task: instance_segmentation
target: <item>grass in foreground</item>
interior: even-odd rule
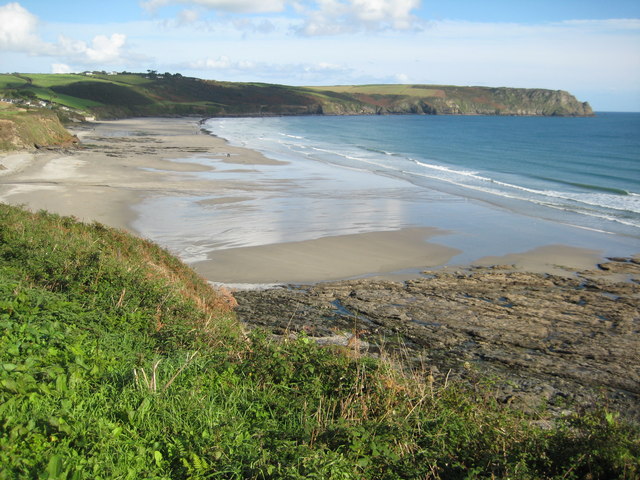
[[[230,312],[231,298],[212,290],[183,264],[152,244],[97,224],[82,225],[72,219],[0,205],[0,478],[98,479],[127,478],[187,479],[298,478],[338,479],[461,478],[633,478],[640,473],[640,443],[638,430],[603,409],[559,421],[551,431],[537,428],[526,418],[498,404],[482,385],[434,384],[420,372],[402,373],[389,362],[379,362],[320,347],[305,337],[277,344],[259,333],[245,338]]]

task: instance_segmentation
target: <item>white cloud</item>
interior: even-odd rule
[[[308,35],[329,35],[356,32],[365,30],[372,31],[392,29],[397,30],[406,30],[416,27],[419,22],[413,11],[419,7],[422,0],[148,0],[140,4],[148,11],[154,13],[163,7],[170,5],[186,5],[205,10],[210,10],[223,13],[244,14],[283,13],[288,19],[294,11],[294,21],[297,25],[296,32]],[[186,20],[181,12],[179,22]],[[290,11],[286,11],[287,6],[293,7]]]
[[[95,36],[92,42],[92,47],[86,48],[86,57],[91,61],[101,63],[109,63],[120,60],[122,47],[126,44],[126,35],[114,33],[109,37],[102,35]]]
[[[55,63],[51,65],[51,73],[56,74],[61,74],[72,73],[73,69],[68,65],[61,63]]]
[[[122,60],[122,49],[126,42],[126,35],[117,33],[110,36],[98,35],[93,38],[91,45],[89,45],[85,42],[76,40],[61,36],[58,43],[61,48],[61,53],[66,57],[72,58],[77,62],[88,64],[104,64],[117,62]]]
[[[172,4],[184,4],[195,5],[209,9],[235,13],[270,13],[283,11],[285,7],[285,0],[149,0],[140,4],[148,11],[153,12],[164,6]]]
[[[198,11],[191,9],[186,9],[181,11],[178,18],[178,22],[181,24],[187,24],[192,23],[198,20],[200,16]]]
[[[591,27],[597,30],[608,29],[615,29],[616,31],[633,30],[640,30],[640,19],[632,18],[622,18],[620,19],[588,20],[569,20],[558,23],[561,25],[576,26],[582,28],[587,27]]]
[[[285,6],[285,0],[191,0],[196,4],[208,8],[239,13],[262,13],[279,12],[283,10]]]
[[[232,61],[228,56],[221,56],[217,58],[209,58],[202,60],[198,60],[193,62],[189,62],[185,67],[198,70],[248,70],[254,68],[255,64],[249,61]]]
[[[56,44],[44,42],[37,31],[39,22],[37,17],[17,3],[10,3],[0,7],[0,48],[6,51],[15,52],[25,52],[33,56],[57,57],[85,64],[96,64],[111,63],[122,60],[122,51],[127,39],[124,34],[116,33],[109,35],[95,35],[90,45],[83,41],[70,38],[61,35]],[[54,66],[64,65],[55,62]]]
[[[212,57],[186,63],[169,66],[185,73],[203,78],[224,78],[231,81],[262,81],[270,83],[278,83],[303,85],[336,79],[333,83],[337,83],[339,78],[343,78],[350,73],[351,69],[339,64],[327,62],[305,63],[299,63],[271,57],[267,60],[261,61],[235,60],[227,56],[223,55],[218,57]]]
[[[420,4],[420,0],[351,0],[356,18],[364,22],[378,24],[387,22],[397,29],[407,29],[411,27],[415,21],[415,17],[411,13],[414,9],[418,8]]]
[[[38,22],[37,17],[32,14],[17,3],[10,3],[0,7],[0,47],[2,50],[35,53],[47,48],[45,44],[40,40],[36,33]]]
[[[335,64],[327,62],[321,62],[315,65],[305,67],[305,71],[319,71],[317,72],[326,71],[343,71],[344,69],[342,66]]]
[[[407,30],[417,27],[419,23],[417,18],[412,12],[420,6],[421,0],[316,0],[316,8],[309,9],[298,5],[297,10],[307,16],[301,31],[307,35],[329,35],[349,33],[365,30],[371,31],[392,29],[397,30]]]
[[[277,26],[272,22],[266,19],[262,19],[261,21],[256,21],[246,18],[237,18],[239,19],[234,19],[232,23],[235,28],[242,31],[263,34],[269,34],[275,32]]]

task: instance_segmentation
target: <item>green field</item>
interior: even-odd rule
[[[422,98],[425,97],[436,97],[444,95],[444,90],[437,88],[427,86],[411,85],[382,85],[348,85],[320,87],[305,87],[311,90],[321,92],[332,92],[350,94],[379,95],[405,96]]]

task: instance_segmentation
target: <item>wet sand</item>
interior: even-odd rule
[[[396,212],[399,202],[415,201],[417,190],[400,186],[396,180],[376,178],[374,188],[364,182],[360,191],[353,190],[352,183],[361,181],[347,172],[340,178],[333,178],[332,172],[270,159],[255,151],[231,146],[224,140],[201,132],[198,118],[146,118],[90,123],[72,130],[81,139],[82,149],[0,155],[0,201],[77,217],[86,222],[96,221],[142,235],[168,248],[190,263],[206,278],[214,282],[234,284],[319,282],[360,276],[417,275],[421,269],[447,265],[461,250],[447,241],[445,230],[408,224],[400,217],[384,217],[386,211]],[[504,250],[505,257],[483,258],[478,264],[510,263],[534,271],[576,271],[595,264],[602,257],[599,251],[562,245],[547,245],[527,250],[517,248]],[[322,187],[309,204],[300,205],[297,213],[283,201],[296,190],[315,182]],[[322,189],[341,182],[349,187],[326,195],[336,195],[335,211],[316,213],[314,202],[324,201]],[[384,203],[379,212],[375,209],[376,201]],[[269,209],[278,210],[278,215],[271,216]],[[200,209],[195,216],[194,205]]]
[[[390,232],[376,232],[328,237],[298,242],[288,242],[262,246],[222,250],[211,253],[208,260],[194,263],[194,268],[204,276],[226,284],[308,283],[340,279],[364,275],[378,275],[410,268],[417,266],[430,267],[441,265],[450,260],[458,251],[452,248],[428,242],[427,239],[438,234],[437,229],[425,228],[409,228]]]
[[[222,178],[195,176],[206,171],[215,173],[216,167],[203,165],[203,159],[241,168],[224,170],[242,174],[242,168],[260,165],[285,167],[286,163],[269,159],[254,151],[230,146],[222,139],[201,133],[197,119],[138,119],[97,122],[74,130],[84,147],[74,150],[11,154],[0,157],[0,163],[6,168],[0,172],[0,200],[36,211],[42,209],[65,215],[71,215],[88,222],[95,221],[140,234],[133,225],[137,217],[134,206],[148,198],[183,196],[202,197],[199,201],[204,207],[238,203],[250,198],[257,191],[273,187],[273,181],[267,185],[248,177],[244,183]],[[433,229],[408,229],[404,230],[337,236],[299,242],[286,242],[253,247],[217,250],[210,253],[207,259],[194,264],[195,268],[209,280],[228,283],[259,283],[313,281],[342,278],[371,273],[390,272],[418,265],[433,266],[445,263],[457,250],[428,243],[424,240],[437,232]],[[244,189],[248,196],[224,195]],[[165,212],[166,222],[172,222],[171,212]],[[188,161],[192,157],[198,157],[198,162]],[[216,194],[223,196],[215,198],[206,198]]]
[[[132,207],[141,200],[152,195],[166,195],[225,187],[214,182],[194,182],[189,174],[211,170],[199,163],[175,162],[176,158],[195,156],[230,159],[227,154],[240,157],[242,163],[271,164],[275,163],[254,151],[228,146],[224,140],[201,133],[197,119],[137,119],[96,122],[73,129],[83,145],[80,149],[59,151],[53,150],[30,153],[7,154],[0,156],[0,163],[6,168],[0,172],[0,200],[7,203],[24,206],[32,210],[43,209],[64,215],[72,215],[83,221],[97,221],[113,227],[134,231],[131,223],[137,217]]]

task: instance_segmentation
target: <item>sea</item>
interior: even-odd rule
[[[255,178],[262,187],[241,199],[244,210],[225,211],[221,205],[197,212],[196,203],[153,205],[150,210],[173,210],[176,218],[184,218],[182,232],[200,224],[204,230],[194,236],[214,239],[204,248],[219,249],[312,239],[327,236],[420,226],[435,227],[443,231],[441,242],[463,252],[452,260],[457,264],[468,263],[483,256],[527,251],[541,246],[560,244],[600,251],[603,255],[624,256],[640,253],[640,113],[599,112],[593,117],[439,116],[406,115],[396,116],[304,116],[249,118],[211,118],[202,123],[205,131],[228,140],[230,144],[256,150],[272,159],[281,160],[285,165],[230,169],[218,163],[213,175],[242,179]],[[175,249],[183,258],[197,260],[203,251],[185,242],[184,237],[165,238],[159,242]],[[156,229],[151,238],[163,237],[157,225],[139,225],[141,231]]]
[[[264,119],[212,119],[206,122],[207,129],[235,144],[258,150],[270,157],[292,161],[302,158],[401,179],[413,184],[465,197],[476,198],[512,209],[522,214],[537,216],[599,230],[638,236],[640,232],[640,113],[600,113],[594,118],[469,116],[383,116],[319,117],[284,117]]]

